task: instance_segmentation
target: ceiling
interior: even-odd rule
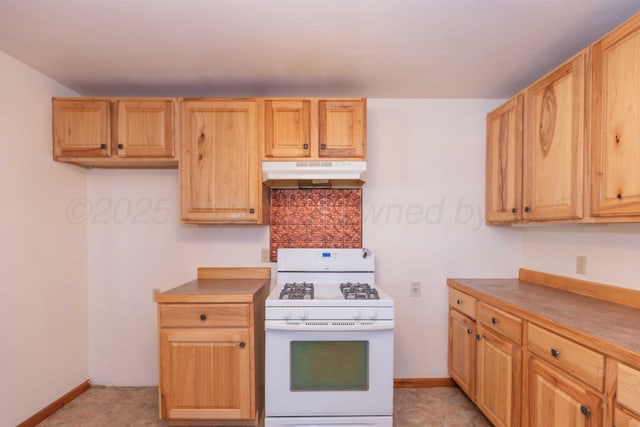
[[[392,98],[507,98],[635,13],[640,11],[640,0],[0,0],[0,49],[85,96],[358,96]]]

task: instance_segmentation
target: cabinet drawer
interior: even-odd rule
[[[617,395],[617,402],[622,405],[640,415],[640,371],[637,370],[620,363],[618,363]]]
[[[250,326],[250,304],[159,304],[159,321],[160,327],[219,327],[242,326]]]
[[[492,306],[482,302],[479,302],[477,307],[478,313],[478,318],[479,322],[488,328],[492,329],[520,346],[522,343],[522,321],[521,319]]]
[[[603,391],[604,364],[604,356],[581,345],[530,323],[528,330],[528,339],[529,351],[577,378],[586,384],[593,387],[599,391]]]
[[[450,287],[449,294],[449,305],[454,308],[470,317],[475,320],[476,318],[476,299],[473,297]]]

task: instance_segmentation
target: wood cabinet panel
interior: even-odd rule
[[[449,372],[451,376],[465,393],[473,400],[475,393],[476,329],[475,322],[451,308],[449,318],[449,355],[448,360]]]
[[[529,87],[525,94],[525,113],[523,163],[523,220],[545,220],[575,219],[583,217],[585,99],[586,85],[585,81],[587,57],[588,52],[584,51]]]
[[[614,427],[640,427],[640,419],[632,416],[620,409],[616,407],[614,418]]]
[[[363,98],[359,100],[320,100],[318,105],[319,123],[319,157],[345,157],[364,158],[366,142],[366,102]]]
[[[487,115],[486,179],[486,223],[518,222],[521,218],[522,194],[522,156],[523,134],[523,115],[524,95],[518,95]]]
[[[602,425],[602,399],[584,387],[566,377],[542,362],[532,357],[529,364],[529,378],[528,423],[529,427],[547,427],[551,426],[576,427],[598,427]]]
[[[522,367],[521,356],[522,352],[520,348],[495,334],[483,326],[478,326],[477,362],[476,402],[478,406],[494,425],[504,427],[521,425],[521,381]]]
[[[255,405],[251,372],[252,353],[248,329],[220,329],[207,331],[165,330],[160,332],[160,346],[162,365],[162,396],[164,415],[174,419],[246,419],[254,417]]]
[[[478,302],[478,319],[479,323],[499,333],[516,344],[521,345],[522,343],[522,321],[521,319],[495,307],[483,302]]]
[[[272,158],[309,157],[311,153],[311,100],[287,100],[265,100],[265,157]]]
[[[592,180],[591,185],[592,215],[600,216],[640,215],[640,117],[640,72],[640,14],[605,36],[592,46],[593,77],[592,82],[593,101],[592,106]]]
[[[120,100],[118,104],[118,113],[117,152],[119,157],[166,157],[171,158],[175,156],[174,102],[170,100]]]
[[[189,100],[182,103],[182,131],[180,171],[181,211],[182,220],[186,222],[219,223],[229,222],[260,223],[262,219],[262,187],[259,158],[258,105],[257,100]]]
[[[472,319],[476,320],[476,299],[469,295],[452,288],[449,288],[449,306],[454,308],[459,311],[465,314]]]
[[[640,416],[640,371],[618,362],[617,389],[616,398],[618,403]]]
[[[250,304],[160,304],[159,311],[160,327],[247,327],[251,325]]]
[[[528,330],[528,337],[529,351],[546,361],[558,367],[596,389],[602,392],[604,385],[604,356],[583,346],[561,336],[530,323]]]
[[[111,153],[110,102],[106,100],[58,99],[54,98],[52,102],[53,132],[53,145],[54,159],[61,157],[109,157]]]

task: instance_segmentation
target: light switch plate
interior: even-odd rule
[[[577,256],[576,259],[576,273],[579,274],[585,275],[586,274],[587,262],[587,257],[585,256]]]
[[[261,250],[261,262],[265,263],[269,263],[270,261],[270,254],[269,249],[264,248],[262,249]]]

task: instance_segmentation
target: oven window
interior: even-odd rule
[[[369,341],[291,341],[291,391],[365,391],[369,389],[368,379],[369,375],[368,370]]]

